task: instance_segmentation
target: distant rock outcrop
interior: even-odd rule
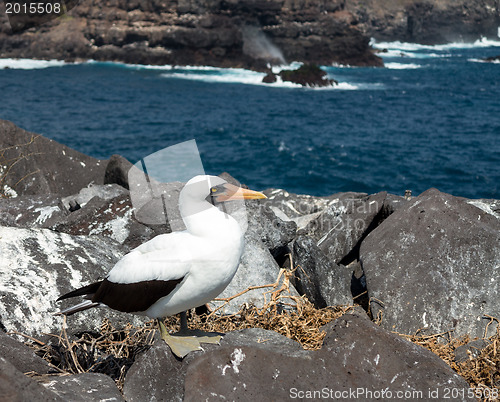
[[[492,56],[485,59],[484,60],[484,61],[489,62],[496,63],[500,63],[500,55],[496,56]]]
[[[497,38],[498,28],[500,24],[500,10],[497,0],[403,0],[380,1],[376,0],[351,0],[345,3],[345,10],[351,14],[351,23],[355,24],[367,35],[382,41],[401,41],[428,44],[438,44],[450,42],[472,42],[483,37]]]
[[[328,74],[318,66],[314,64],[305,64],[295,70],[282,70],[279,75],[283,81],[299,84],[303,86],[310,87],[320,87],[333,86],[339,83],[332,79],[328,79]]]

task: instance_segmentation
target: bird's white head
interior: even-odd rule
[[[231,184],[219,177],[208,175],[200,175],[194,177],[188,181],[180,193],[179,202],[179,208],[184,221],[187,227],[189,218],[202,212],[214,214],[221,212],[213,205],[219,203],[236,200],[255,199],[260,199],[267,198],[265,195],[259,192],[246,189]]]

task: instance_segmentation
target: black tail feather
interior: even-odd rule
[[[72,291],[61,296],[56,300],[58,301],[79,296],[83,296],[90,295],[94,294],[101,285],[103,281],[99,281],[99,282],[94,283]]]

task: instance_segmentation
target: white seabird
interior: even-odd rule
[[[179,196],[179,209],[187,230],[160,235],[139,246],[121,258],[111,270],[105,279],[60,296],[57,301],[78,296],[84,296],[86,300],[81,303],[60,311],[59,314],[70,315],[80,311],[95,307],[106,306],[119,311],[139,314],[158,319],[161,336],[177,356],[183,357],[191,351],[201,349],[200,342],[211,343],[218,343],[221,334],[205,333],[198,331],[188,331],[185,312],[208,302],[220,294],[234,277],[243,251],[243,233],[237,221],[231,216],[218,209],[214,204],[234,200],[267,198],[262,193],[237,187],[216,176],[201,175],[193,178],[186,183]],[[181,331],[175,336],[169,335],[161,319],[181,312]]]

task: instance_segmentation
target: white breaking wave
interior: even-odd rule
[[[481,59],[471,58],[467,60],[470,62],[482,63],[495,64],[500,64],[500,60],[496,59],[497,60],[488,61],[484,59]]]
[[[430,50],[441,51],[453,49],[485,48],[486,47],[500,47],[500,40],[495,40],[484,38],[479,39],[472,43],[458,42],[436,45],[427,45],[397,41],[391,42],[378,42],[372,38],[370,42],[371,46],[378,50],[386,49],[389,51],[402,51],[413,52],[423,50]]]
[[[385,63],[384,66],[389,69],[417,69],[422,67],[421,65],[412,63],[404,63],[388,62],[390,63]]]
[[[133,64],[118,62],[104,62],[92,60],[90,60],[86,63],[93,64],[97,64],[106,65],[106,64],[119,66],[130,69],[141,70],[143,69],[148,70],[172,70],[174,67],[170,65],[149,65]]]
[[[257,72],[239,68],[223,68],[208,66],[183,66],[181,67],[169,65],[148,65],[132,64],[117,62],[106,62],[91,60],[75,63],[70,63],[58,60],[45,60],[17,59],[8,58],[4,59],[0,59],[0,68],[21,69],[29,70],[78,64],[89,64],[112,65],[137,70],[157,70],[164,71],[160,76],[166,78],[174,78],[214,83],[232,83],[284,88],[303,88],[317,90],[352,90],[365,89],[358,85],[345,82],[341,82],[337,85],[325,87],[304,87],[299,84],[283,81],[278,75],[276,83],[263,83],[262,81],[266,74],[261,72]],[[274,66],[272,70],[275,74],[282,70],[295,69],[299,68],[303,63],[293,62],[290,64],[278,67]]]
[[[304,87],[299,84],[283,81],[278,75],[276,83],[263,83],[262,81],[266,74],[264,73],[238,68],[194,67],[185,67],[181,68],[176,68],[171,72],[160,74],[165,78],[171,78],[182,79],[212,83],[230,83],[265,86],[267,87],[294,88],[302,88],[318,90],[355,90],[360,88],[358,86],[344,82],[342,82],[337,85],[325,87]],[[296,64],[292,63],[289,67],[296,68]]]
[[[387,51],[377,53],[377,55],[383,58],[401,58],[405,57],[410,58],[424,59],[431,58],[442,58],[451,57],[451,53],[421,53],[406,51],[399,49],[384,49]]]
[[[57,60],[43,60],[21,59],[17,59],[7,58],[5,59],[0,59],[0,69],[6,69],[4,68],[13,69],[20,69],[27,70],[38,69],[42,69],[52,67],[60,67],[69,64],[63,61]]]
[[[231,69],[213,68],[215,67],[203,68],[196,68],[187,67],[180,69],[175,69],[170,73],[165,73],[160,76],[167,78],[177,78],[214,83],[232,83],[255,84],[260,84],[265,75],[266,74],[237,68]]]

